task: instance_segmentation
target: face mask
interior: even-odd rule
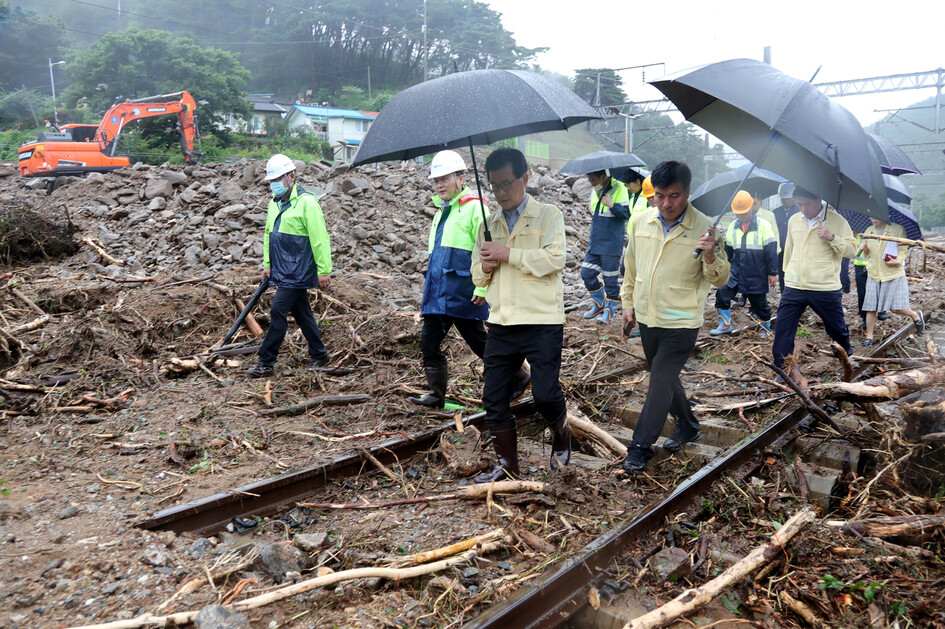
[[[272,193],[276,198],[280,197],[284,195],[288,189],[282,181],[281,178],[280,180],[274,181],[269,184]]]

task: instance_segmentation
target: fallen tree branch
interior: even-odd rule
[[[854,372],[854,368],[850,358],[842,347],[835,341],[831,342],[831,347],[834,351],[833,354],[837,357],[841,364],[843,369],[843,373],[842,380],[845,382],[850,382],[853,380]]]
[[[895,537],[906,537],[918,540],[931,538],[938,529],[945,528],[945,515],[918,514],[912,515],[882,517],[863,520],[839,521],[826,521],[826,526],[855,532],[863,536],[882,538]]]
[[[945,366],[936,366],[924,369],[916,369],[877,376],[864,381],[855,383],[847,382],[828,383],[815,385],[813,389],[819,397],[825,397],[856,401],[877,401],[898,399],[931,385],[945,381]]]
[[[109,254],[103,247],[96,243],[89,237],[84,236],[79,239],[91,248],[103,259],[110,264],[114,264],[120,266],[125,265],[125,261],[121,259],[115,258]]]
[[[881,240],[890,242],[894,242],[911,246],[918,246],[924,249],[930,249],[934,251],[945,253],[945,247],[931,244],[921,240],[914,240],[903,238],[893,237],[874,234],[861,234],[861,238]]]
[[[785,551],[783,546],[807,524],[815,520],[815,515],[812,509],[808,508],[800,511],[790,518],[777,532],[772,535],[768,544],[756,548],[743,559],[715,578],[699,587],[688,589],[668,603],[627,623],[623,629],[649,629],[669,624],[684,615],[696,611],[727,589],[764,564]]]
[[[20,291],[15,288],[11,288],[10,290],[12,294],[22,301],[32,310],[37,313],[41,315],[46,315],[47,313],[41,308],[36,304],[28,297]]]
[[[576,412],[568,411],[567,416],[568,423],[575,435],[580,439],[588,439],[601,445],[609,452],[618,457],[623,458],[627,456],[627,449],[625,445],[585,417],[579,416]]]
[[[298,503],[298,507],[309,508],[334,509],[351,509],[360,510],[386,508],[405,505],[448,500],[472,500],[485,499],[491,490],[493,494],[507,494],[533,492],[548,493],[551,486],[545,483],[530,481],[498,481],[490,484],[471,485],[449,492],[433,494],[425,496],[381,503]]]
[[[264,416],[271,416],[287,414],[299,414],[311,408],[319,406],[356,404],[370,401],[372,396],[365,394],[353,394],[349,395],[331,395],[315,397],[300,403],[274,409],[270,409],[259,411],[259,415]]]
[[[785,371],[772,363],[763,363],[780,375],[783,380],[793,389],[802,400],[802,404],[810,413],[816,419],[822,421],[828,424],[840,435],[844,435],[844,431],[841,428],[822,408],[812,401],[805,390],[791,379]]]

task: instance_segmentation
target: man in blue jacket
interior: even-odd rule
[[[593,187],[590,200],[590,209],[592,213],[591,228],[588,249],[581,268],[581,276],[593,302],[590,310],[584,314],[584,319],[595,319],[602,324],[610,324],[614,319],[620,296],[620,262],[628,220],[630,214],[629,193],[623,183],[602,170],[585,175]],[[604,277],[602,283],[598,276]]]
[[[331,262],[330,243],[322,211],[315,196],[296,184],[295,163],[284,154],[276,154],[267,161],[265,178],[273,195],[268,207],[264,241],[263,275],[277,288],[270,311],[270,324],[258,355],[259,361],[247,371],[249,376],[255,378],[272,375],[278,353],[287,331],[287,317],[290,312],[298,324],[308,344],[310,367],[317,369],[329,364],[328,354],[309,303],[308,290],[317,287],[326,290],[330,285]]]
[[[725,240],[725,252],[731,264],[730,278],[726,284],[718,289],[716,295],[716,307],[720,318],[718,327],[710,332],[711,336],[731,333],[733,326],[731,310],[731,301],[739,291],[751,302],[749,313],[761,323],[761,339],[766,339],[771,332],[770,322],[771,312],[767,299],[768,288],[776,286],[777,280],[778,246],[777,237],[771,223],[753,212],[753,195],[739,189],[730,207],[737,218],[729,225]]]
[[[480,358],[484,356],[487,334],[483,322],[490,312],[485,300],[486,288],[475,288],[471,274],[472,253],[483,218],[483,204],[464,183],[465,161],[456,151],[446,150],[436,154],[431,163],[430,179],[436,193],[432,200],[438,210],[433,219],[429,236],[429,254],[421,310],[423,321],[420,344],[424,360],[424,373],[431,392],[419,397],[408,397],[409,402],[428,407],[439,408],[444,407],[448,381],[448,363],[440,346],[451,328],[455,327],[472,351]],[[530,379],[528,372],[521,368],[515,380],[513,398],[523,393]]]

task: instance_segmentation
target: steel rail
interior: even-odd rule
[[[292,508],[296,502],[311,496],[314,491],[339,478],[356,476],[363,470],[365,463],[370,464],[359,452],[332,460],[327,463],[241,486],[231,491],[226,491],[160,511],[148,519],[135,523],[136,527],[148,530],[171,530],[177,533],[188,531],[200,535],[212,534],[220,531],[235,517],[259,516],[264,517]],[[394,464],[436,444],[441,434],[456,427],[452,421],[406,439],[400,438],[390,439],[365,449],[383,464]],[[464,424],[483,428],[486,413],[478,413],[463,420]],[[512,405],[514,411],[525,411],[531,409],[533,397],[523,397]]]
[[[464,629],[507,628],[525,629],[558,627],[587,604],[589,587],[623,551],[630,542],[659,527],[663,520],[704,492],[725,472],[745,464],[760,450],[769,446],[789,433],[809,416],[807,409],[800,407],[743,439],[720,457],[710,462],[678,486],[671,494],[656,501],[635,516],[620,523],[591,542],[576,555],[565,560],[549,573],[535,581],[518,588],[511,596],[464,625]],[[910,333],[914,325],[911,321],[873,350],[871,356],[881,356]],[[854,372],[856,377],[863,376],[873,365],[862,365]]]

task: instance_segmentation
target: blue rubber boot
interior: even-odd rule
[[[590,291],[589,294],[593,301],[591,309],[583,315],[583,319],[589,320],[595,318],[604,310],[605,292],[604,286],[594,291]]]
[[[760,338],[765,340],[771,333],[771,326],[770,321],[764,321],[760,322],[761,328],[762,326]]]
[[[618,304],[618,301],[607,298],[606,297],[604,307],[601,314],[597,318],[598,323],[607,324],[612,323],[615,317],[615,310]]]
[[[717,328],[710,331],[710,335],[717,336],[715,335],[730,334],[732,331],[732,325],[731,310],[729,309],[724,310],[720,309],[718,312],[720,318],[719,323]]]

